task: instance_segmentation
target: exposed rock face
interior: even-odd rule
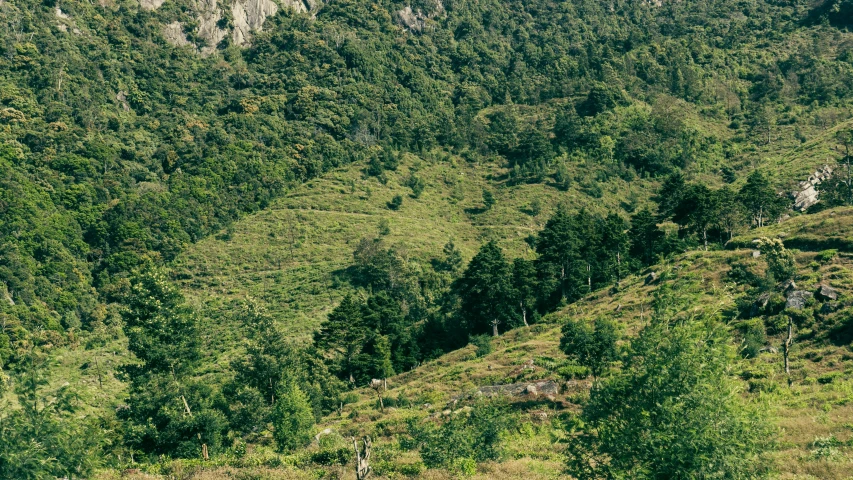
[[[395,16],[399,23],[407,29],[415,33],[419,33],[423,31],[426,26],[428,21],[434,18],[444,12],[444,8],[442,3],[439,0],[436,4],[435,10],[431,13],[426,13],[419,8],[415,12],[410,5],[398,11],[397,11]]]
[[[810,292],[801,290],[796,290],[789,293],[787,298],[785,306],[786,309],[793,309],[797,310],[805,308],[806,302],[814,295]]]
[[[838,296],[838,292],[833,288],[824,284],[820,284],[815,293],[816,298],[823,301],[832,301],[837,300]]]
[[[162,33],[163,37],[170,43],[176,46],[184,46],[191,45],[183,31],[183,28],[180,22],[175,21],[170,24],[163,26]]]
[[[260,31],[263,24],[267,17],[274,15],[278,10],[278,5],[270,0],[245,0],[235,2],[232,7],[232,13],[234,21],[234,26],[232,36],[234,44],[242,46],[248,44],[250,40],[252,30]],[[291,8],[299,12],[303,12],[307,11],[305,6],[302,2],[296,1],[284,3],[290,3]]]
[[[140,7],[144,10],[152,11],[157,9],[162,6],[165,0],[139,0]]]
[[[261,31],[263,24],[268,17],[276,14],[280,8],[278,3],[272,0],[237,0],[230,4],[232,23],[231,27],[220,28],[220,23],[223,18],[222,8],[229,8],[223,0],[195,0],[194,8],[198,25],[195,33],[199,38],[204,40],[204,46],[197,50],[203,55],[208,55],[214,52],[221,41],[229,35],[235,45],[246,46],[250,43],[252,31]],[[167,41],[177,46],[182,46],[190,44],[182,30],[182,25],[177,22],[164,26],[163,34]],[[283,0],[279,3],[286,8],[290,8],[298,12],[307,12],[316,10],[320,4],[319,0]],[[158,8],[163,4],[164,0],[140,0],[140,7],[151,10]]]
[[[819,201],[819,193],[816,189],[817,186],[832,176],[832,168],[827,165],[825,165],[808,177],[808,179],[799,183],[799,189],[790,194],[794,200],[794,209],[800,211],[804,211]]]

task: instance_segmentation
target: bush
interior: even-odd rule
[[[419,446],[422,459],[428,468],[446,468],[455,469],[464,466],[463,473],[470,471],[469,460],[477,462],[491,460],[497,460],[502,457],[501,440],[505,433],[516,426],[517,419],[506,403],[500,400],[482,401],[476,404],[470,412],[453,414],[440,425],[431,422],[419,423],[413,419],[408,422],[408,431]]]
[[[763,475],[761,455],[772,447],[773,430],[758,407],[744,401],[729,373],[733,353],[725,333],[715,319],[700,320],[688,319],[672,324],[666,316],[656,313],[651,322],[633,341],[622,371],[593,388],[582,412],[585,429],[569,447],[569,472],[577,478],[750,478]],[[655,308],[660,312],[667,312],[676,303]]]
[[[582,379],[587,377],[590,373],[589,368],[583,366],[571,364],[559,368],[557,371],[558,375],[567,380]]]
[[[402,205],[403,201],[403,197],[401,195],[397,195],[393,197],[391,201],[387,203],[387,207],[392,210],[399,210],[399,209]]]
[[[488,335],[484,334],[482,335],[476,335],[469,337],[469,343],[476,347],[475,353],[478,358],[483,357],[493,352],[494,348],[493,347],[491,337]]]
[[[312,452],[310,458],[312,462],[319,465],[328,466],[340,465],[342,466],[347,464],[352,454],[350,448],[342,447],[337,447],[333,448],[324,448],[316,452]]]
[[[838,250],[834,249],[829,249],[820,252],[817,256],[817,261],[823,264],[827,264],[834,260],[838,254]]]

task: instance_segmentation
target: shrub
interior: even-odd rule
[[[498,460],[502,457],[501,440],[505,432],[515,427],[517,419],[503,400],[494,401],[482,401],[476,404],[470,412],[453,414],[440,425],[430,422],[419,423],[415,420],[409,420],[408,425],[409,433],[418,444],[424,464],[429,468],[459,468],[464,465],[463,472],[469,472],[470,461]]]
[[[469,338],[469,343],[476,347],[475,353],[478,358],[483,357],[493,352],[494,349],[492,343],[490,335],[482,334],[484,335],[474,335]]]
[[[838,254],[838,250],[834,249],[829,249],[820,252],[817,256],[817,261],[823,264],[827,264],[834,260]]]
[[[399,210],[399,209],[402,205],[403,201],[403,197],[401,195],[397,195],[393,197],[391,201],[387,203],[387,207],[392,210]]]
[[[652,321],[632,342],[622,372],[592,388],[582,413],[585,429],[569,447],[569,472],[577,478],[751,478],[762,475],[761,455],[772,447],[772,429],[759,408],[745,402],[728,372],[733,360],[726,333],[714,319],[701,320],[687,319],[672,324],[666,316],[656,313]],[[667,312],[667,308],[657,307],[658,312]]]

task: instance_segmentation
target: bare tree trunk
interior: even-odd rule
[[[784,367],[786,375],[788,375],[790,384],[789,354],[790,348],[792,341],[793,319],[789,317],[788,322],[787,337],[784,344],[783,348],[784,360]]]
[[[525,327],[529,327],[529,325],[527,321],[526,310],[527,310],[525,307],[523,302],[521,302],[520,305],[522,313],[522,315],[523,323]]]
[[[493,336],[495,337],[499,337],[498,326],[499,323],[497,319],[494,319],[492,322]]]
[[[370,437],[366,436],[363,441],[364,445],[364,450],[363,455],[359,448],[358,443],[353,436],[353,439],[352,439],[356,455],[356,476],[357,480],[365,480],[371,472],[371,469],[369,465],[369,460],[371,452],[372,443]]]

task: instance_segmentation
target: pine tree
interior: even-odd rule
[[[657,219],[647,207],[631,217],[631,228],[628,236],[631,240],[630,255],[634,258],[639,260],[641,264],[646,266],[654,264],[657,260],[657,255],[663,251],[664,232],[659,229],[657,223]]]
[[[279,450],[285,452],[306,446],[311,441],[311,431],[315,423],[315,419],[307,396],[293,380],[285,382],[279,393],[273,415],[273,437]]]
[[[335,356],[338,363],[338,369],[344,379],[353,372],[353,362],[363,346],[368,330],[364,328],[362,316],[363,304],[349,293],[341,302],[328,316],[327,320],[321,323],[319,330],[314,334],[314,343],[317,348],[331,353]]]
[[[499,334],[498,326],[512,322],[511,314],[513,307],[510,303],[512,298],[511,275],[511,268],[500,248],[493,240],[482,246],[480,250],[471,261],[462,276],[454,282],[453,288],[460,301],[460,312],[467,323],[469,328],[469,334],[484,333],[490,330],[495,337]]]

